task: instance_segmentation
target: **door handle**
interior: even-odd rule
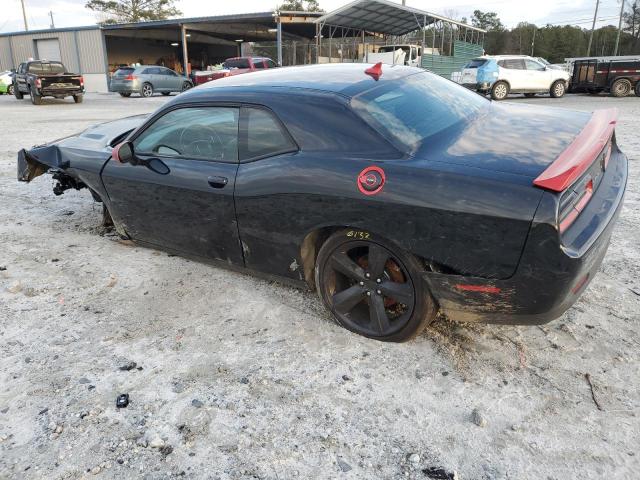
[[[211,187],[216,188],[223,188],[227,185],[228,181],[228,177],[218,176],[212,176],[208,177],[208,182]]]

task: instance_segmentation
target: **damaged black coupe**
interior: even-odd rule
[[[627,161],[615,139],[616,112],[605,110],[593,114],[525,105],[496,104],[438,76],[414,68],[341,64],[280,69],[218,80],[179,95],[148,117],[133,117],[92,127],[75,136],[18,153],[18,179],[28,181],[49,170],[58,181],[54,192],[86,188],[103,203],[119,234],[145,245],[304,283],[315,289],[340,326],[378,340],[403,341],[419,333],[441,310],[453,319],[516,324],[539,324],[557,318],[577,300],[599,268],[622,204],[627,178]]]

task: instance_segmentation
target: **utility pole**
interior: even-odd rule
[[[596,5],[593,22],[591,31],[588,45],[587,56],[590,56],[591,49],[592,43],[597,17],[599,5],[600,0],[596,0]]]
[[[26,13],[24,0],[21,0],[21,3],[23,16],[25,31],[28,31],[28,27]]]
[[[531,54],[532,58],[534,56],[535,42],[536,34],[537,30],[537,26],[534,26],[533,36],[532,41]]]
[[[624,10],[625,4],[625,0],[622,0],[622,4],[620,12],[619,24],[614,51],[614,56],[617,56],[618,54],[619,43],[621,34],[622,25]]]
[[[55,29],[53,14],[52,10],[51,12],[50,10],[49,14],[51,21],[50,27],[51,29]]]

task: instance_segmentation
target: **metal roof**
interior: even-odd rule
[[[423,28],[437,21],[444,22],[484,33],[487,31],[458,21],[425,11],[405,6],[386,0],[356,0],[340,8],[328,13],[317,19],[316,23],[368,31],[376,33],[395,35],[403,35]]]

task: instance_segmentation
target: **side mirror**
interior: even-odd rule
[[[122,163],[134,163],[134,150],[132,142],[126,141],[119,144],[113,148],[112,153],[112,158],[116,161]]]

